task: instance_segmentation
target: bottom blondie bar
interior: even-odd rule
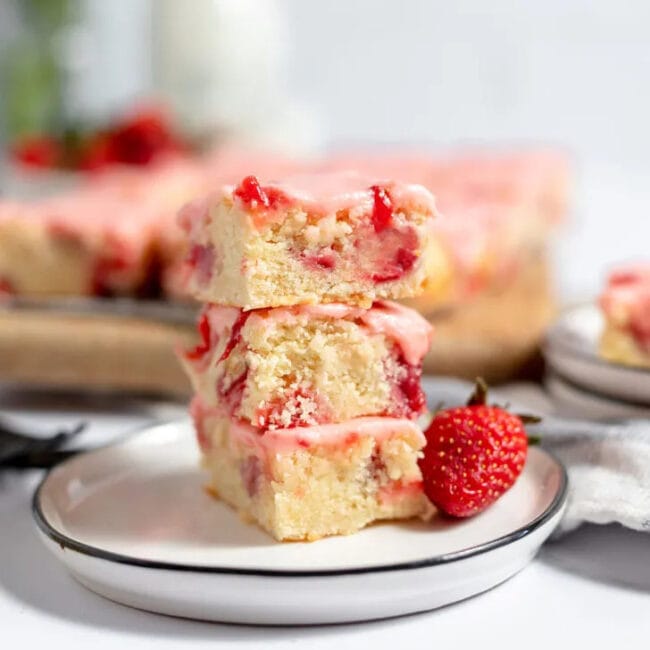
[[[209,491],[240,511],[243,516],[256,522],[278,540],[313,540],[332,535],[353,533],[375,520],[408,518],[426,515],[431,507],[422,491],[422,478],[417,462],[425,442],[424,436],[416,424],[410,420],[385,417],[360,417],[343,423],[261,431],[242,421],[235,420],[213,408],[207,407],[196,397],[191,408],[205,467],[209,474]]]

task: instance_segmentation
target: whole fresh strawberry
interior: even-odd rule
[[[444,513],[457,517],[469,517],[484,510],[504,494],[515,482],[521,473],[526,462],[528,443],[524,422],[535,422],[538,418],[514,415],[503,408],[486,405],[487,385],[478,378],[475,389],[466,406],[438,410],[425,433],[427,443],[424,449],[424,456],[419,462],[423,477],[424,491],[432,503]]]

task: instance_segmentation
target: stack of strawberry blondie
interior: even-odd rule
[[[431,343],[432,327],[416,312],[390,300],[414,296],[445,273],[444,259],[433,236],[432,221],[436,213],[433,196],[423,187],[405,183],[377,181],[351,173],[319,173],[262,185],[253,175],[181,210],[179,221],[190,237],[184,278],[190,294],[205,303],[198,324],[200,343],[180,354],[196,394],[190,407],[212,492],[280,540],[311,540],[330,535],[351,533],[376,520],[413,517],[429,512],[418,462],[425,440],[416,420],[427,408],[420,384],[422,361]]]

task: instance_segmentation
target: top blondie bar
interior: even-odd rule
[[[184,289],[197,300],[246,309],[332,302],[339,302],[368,307],[377,299],[399,299],[416,295],[433,282],[444,283],[447,261],[433,234],[432,222],[436,214],[434,197],[424,187],[395,181],[377,181],[352,173],[337,172],[297,176],[281,182],[262,183],[254,176],[245,177],[239,184],[226,186],[209,197],[186,206],[179,215],[179,222],[189,236],[190,244],[185,263]]]

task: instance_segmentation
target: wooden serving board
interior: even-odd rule
[[[21,386],[82,390],[92,389],[186,396],[190,391],[190,386],[175,355],[176,348],[195,341],[196,308],[191,306],[151,303],[127,300],[70,299],[34,301],[17,299],[0,303],[0,382]]]
[[[190,386],[175,355],[176,348],[195,341],[196,305],[124,299],[95,299],[73,298],[52,300],[10,299],[0,303],[0,381],[33,387],[54,387],[73,390],[102,389],[186,397],[190,392]],[[421,304],[415,305],[425,313],[435,328],[433,345],[424,361],[424,372],[433,374],[458,376],[471,379],[479,375],[494,383],[518,377],[537,378],[541,369],[538,349],[545,330],[557,313],[546,260],[532,259],[507,286],[488,291],[454,309],[428,313]]]

